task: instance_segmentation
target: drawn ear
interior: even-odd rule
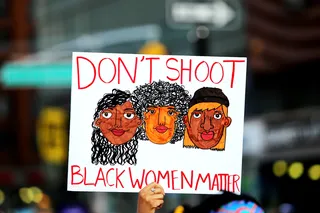
[[[101,119],[99,118],[97,118],[94,123],[95,126],[100,127],[101,121]]]
[[[140,126],[141,126],[142,122],[142,120],[140,119],[137,120],[137,125]]]
[[[147,112],[143,112],[143,118],[145,118],[146,120],[147,116]]]
[[[183,117],[183,121],[186,126],[188,123],[188,116],[186,115],[184,116]]]
[[[176,111],[173,117],[175,122],[176,121],[177,121],[180,114],[180,112]]]
[[[226,117],[223,124],[225,127],[229,127],[231,125],[232,119],[230,117]]]

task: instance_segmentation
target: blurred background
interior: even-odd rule
[[[320,70],[320,1],[312,0],[142,0],[134,1],[122,0],[0,0],[0,169],[0,211],[22,213],[44,212],[69,213],[120,213],[133,212],[136,207],[137,195],[128,193],[74,193],[66,191],[66,183],[71,75],[71,52],[76,51],[158,54],[222,56],[248,56],[248,71],[244,141],[242,190],[260,200],[270,213],[309,212],[318,212],[320,181],[320,96],[320,86],[318,74]],[[166,198],[166,204],[160,212],[166,212],[182,203],[197,204],[202,197],[201,195],[180,195],[168,194]]]

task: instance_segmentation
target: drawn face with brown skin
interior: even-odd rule
[[[184,122],[186,125],[187,132],[190,139],[193,144],[197,147],[203,149],[210,149],[218,144],[222,140],[225,130],[231,123],[231,118],[227,116],[224,109],[222,105],[218,103],[200,103],[195,105],[191,108],[189,110],[188,116],[184,116]]]
[[[176,112],[175,108],[171,106],[166,106],[164,107],[149,107],[145,113],[144,112],[144,116],[145,128],[146,134],[150,141],[156,144],[165,144],[169,142],[171,140],[175,133],[175,123],[177,120],[178,112]]]
[[[99,127],[104,137],[114,145],[120,145],[125,143],[132,139],[136,133],[137,129],[141,124],[141,120],[136,115],[131,102],[127,101],[121,105],[116,105],[116,107],[102,110],[98,119],[95,120],[95,126]]]

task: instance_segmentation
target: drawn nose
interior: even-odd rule
[[[115,127],[121,127],[122,125],[122,119],[119,113],[116,113],[115,120]]]
[[[212,127],[210,120],[211,119],[207,117],[206,116],[200,126],[206,131],[209,131]]]
[[[158,124],[161,125],[165,125],[166,123],[166,112],[165,114],[164,110],[159,109],[158,116]]]

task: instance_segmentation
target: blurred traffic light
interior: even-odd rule
[[[320,165],[318,164],[311,166],[308,171],[308,174],[310,179],[315,181],[320,179]]]
[[[37,125],[37,141],[41,157],[44,162],[60,165],[65,163],[67,159],[68,138],[67,119],[67,112],[63,108],[55,107],[49,107],[43,109],[40,113],[39,119]]]
[[[302,163],[298,162],[296,162],[292,163],[289,167],[288,172],[289,176],[293,179],[297,179],[301,177],[304,171],[304,167]]]
[[[184,207],[180,205],[181,206],[176,207],[174,211],[174,213],[183,213],[184,211]]]
[[[33,200],[35,203],[39,203],[43,198],[43,194],[41,189],[37,187],[31,187],[28,189],[32,192],[33,196]]]
[[[22,201],[27,204],[30,204],[33,200],[33,196],[32,191],[25,187],[21,188],[19,190],[19,196]]]
[[[286,174],[287,170],[287,162],[282,160],[278,160],[280,161],[276,161],[273,165],[273,172],[275,176],[280,177]]]
[[[46,194],[43,194],[42,199],[38,204],[38,206],[37,204],[38,208],[43,209],[50,209],[51,207],[51,201],[50,197]]]
[[[22,201],[27,204],[34,203],[40,203],[43,199],[44,198],[44,194],[40,188],[34,186],[34,187],[27,188],[29,187],[23,187],[19,189],[19,196]]]
[[[308,166],[308,173],[306,173],[311,180],[315,181],[320,180],[320,164],[315,164],[313,165],[309,163],[305,163],[305,165],[303,163],[299,162],[294,162],[289,165],[286,161],[282,160],[278,160],[273,163],[272,167],[272,171],[275,177],[282,177],[287,174],[290,178],[294,179],[298,179],[302,176],[303,176],[305,169],[304,170],[305,166],[307,169]]]
[[[0,192],[0,205],[2,205],[4,203],[5,199],[5,194],[1,189]]]
[[[166,46],[160,42],[156,41],[151,41],[149,42],[148,42],[140,49],[138,53],[140,54],[144,54],[161,55],[166,55],[168,54],[168,50]]]

